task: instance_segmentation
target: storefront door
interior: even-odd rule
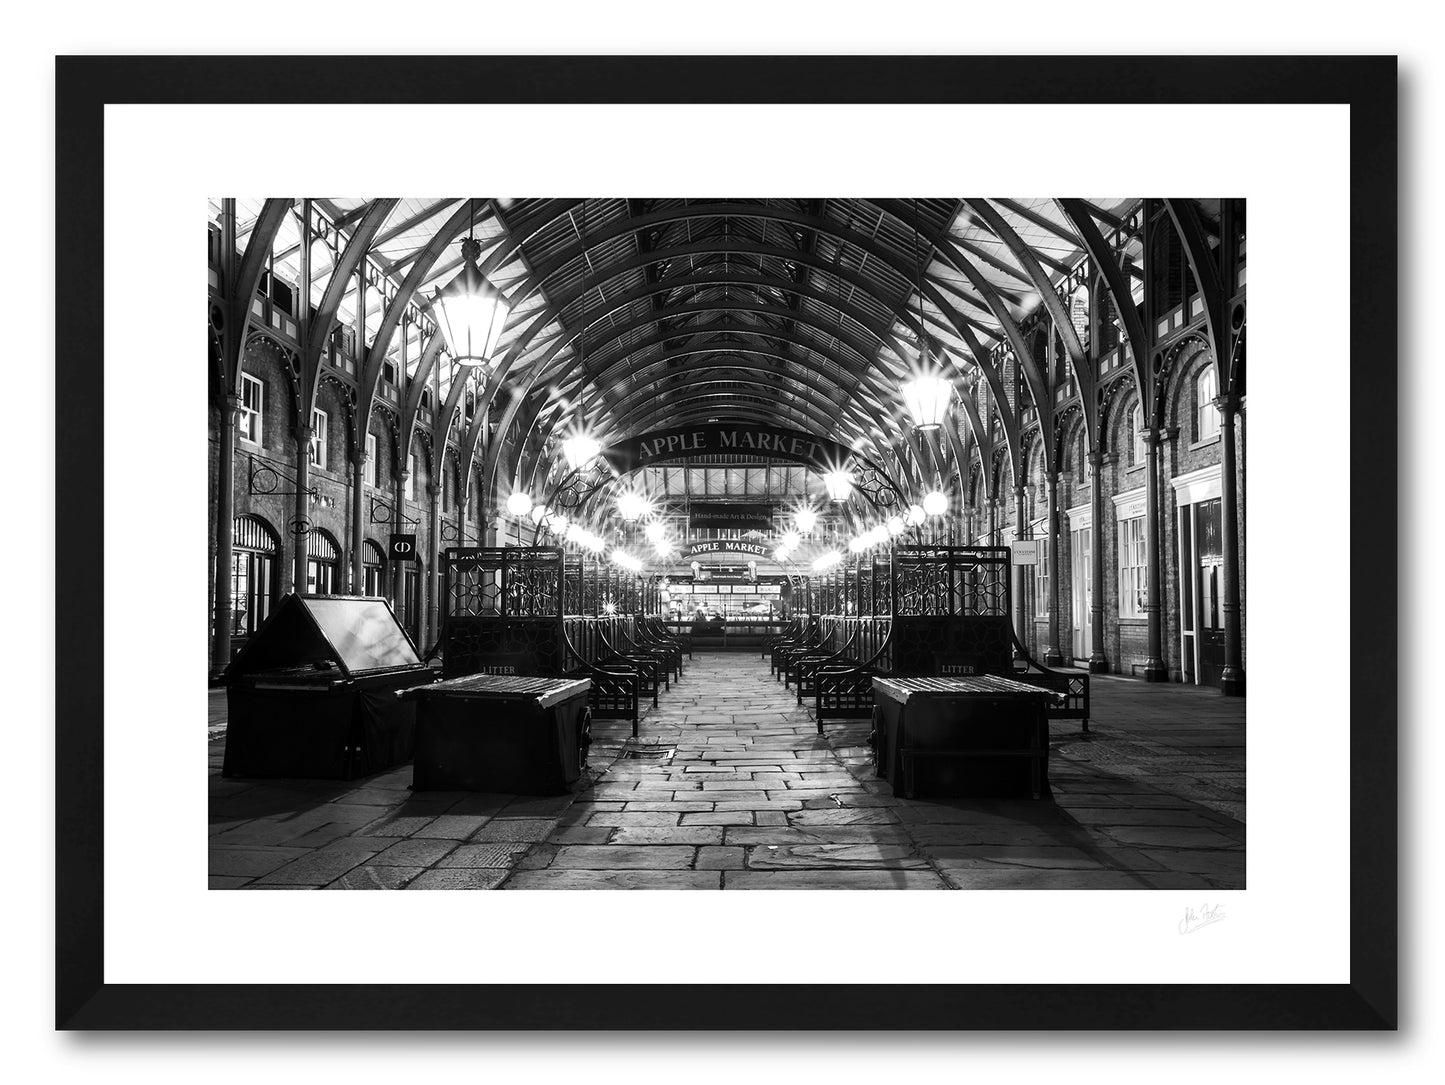
[[[1194,505],[1198,620],[1199,683],[1206,685],[1218,685],[1224,665],[1225,651],[1222,611],[1222,537],[1221,500],[1217,498]]]
[[[1087,661],[1092,654],[1092,530],[1090,526],[1071,531],[1071,592],[1072,600],[1071,611],[1073,627],[1073,659]]]

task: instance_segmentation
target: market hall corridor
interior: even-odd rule
[[[756,652],[698,652],[631,740],[626,722],[596,721],[589,775],[573,794],[545,798],[459,792],[410,792],[410,764],[358,781],[225,780],[218,776],[224,737],[212,699],[210,883],[214,888],[601,889],[823,889],[1238,888],[1244,886],[1243,703],[1208,690],[1111,678],[1096,679],[1094,733],[1082,736],[1075,722],[1054,724],[1050,768],[1055,800],[894,799],[889,783],[874,778],[867,721],[829,724],[825,736]]]

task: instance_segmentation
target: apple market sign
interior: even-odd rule
[[[836,442],[795,430],[740,423],[699,425],[677,430],[661,430],[641,435],[608,448],[602,454],[617,471],[626,472],[652,463],[703,455],[761,455],[789,460],[825,471],[840,467],[855,458],[851,450]]]
[[[767,556],[768,548],[761,544],[739,540],[708,540],[687,543],[682,547],[681,558],[687,560],[700,556],[726,552],[731,553],[741,553],[759,557]]]

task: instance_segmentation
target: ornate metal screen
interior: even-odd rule
[[[446,549],[444,566],[446,617],[554,618],[562,615],[563,552],[554,547],[461,547]]]
[[[893,612],[899,616],[1008,617],[1010,596],[1009,553],[1008,548],[974,547],[906,546],[896,548],[894,555],[896,594]]]

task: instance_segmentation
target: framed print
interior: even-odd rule
[[[58,528],[57,1012],[61,1029],[1392,1029],[1396,1027],[1395,459],[1362,433],[1394,427],[1396,238],[1367,226],[1396,208],[1395,60],[1387,57],[61,57],[57,62],[57,292],[94,280],[101,297],[58,318],[59,490],[96,499],[61,503]],[[1335,418],[1340,384],[1350,388],[1344,447],[1310,436]],[[1300,528],[1348,493],[1348,525]],[[207,294],[200,291],[199,219],[207,221]],[[210,776],[198,772],[203,711]],[[1328,298],[1329,333],[1308,321]]]

